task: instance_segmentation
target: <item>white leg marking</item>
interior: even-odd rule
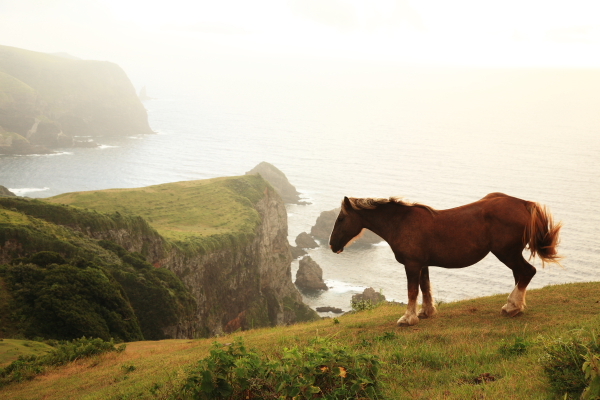
[[[437,312],[434,302],[432,293],[430,288],[429,293],[423,293],[423,302],[422,307],[418,315],[418,318],[426,318],[433,317]]]
[[[506,304],[502,308],[502,313],[510,316],[514,316],[520,313],[525,307],[525,290],[520,290],[516,285],[514,289],[509,296]]]
[[[416,312],[417,302],[416,300],[412,301],[410,299],[408,304],[407,309],[405,313],[397,322],[397,326],[407,326],[416,325],[419,321],[419,319]]]

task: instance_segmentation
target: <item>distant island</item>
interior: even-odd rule
[[[149,125],[147,113],[126,73],[116,64],[104,61],[82,60],[60,54],[48,54],[0,45],[0,154],[36,154],[51,153],[53,148],[96,146],[92,138],[104,136],[126,136],[153,133]]]

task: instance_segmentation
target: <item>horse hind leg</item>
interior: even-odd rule
[[[510,257],[502,257],[497,254],[496,255],[500,260],[512,270],[515,281],[515,287],[508,297],[507,302],[502,308],[502,314],[510,316],[515,316],[522,312],[525,308],[526,304],[525,300],[527,287],[533,277],[536,273],[536,269],[523,258],[520,252],[518,256]]]
[[[418,314],[418,318],[423,318],[421,319],[432,317],[438,312],[435,306],[429,277],[429,272],[428,267],[424,267],[421,271],[420,278],[420,287],[423,298],[422,308]]]

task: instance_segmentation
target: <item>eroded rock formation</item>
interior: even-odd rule
[[[309,256],[306,256],[299,261],[299,270],[297,271],[295,284],[301,289],[310,291],[315,290],[329,290],[323,279],[323,272],[320,266]]]
[[[295,242],[297,246],[297,247],[302,248],[311,248],[310,249],[319,247],[319,244],[315,242],[313,238],[308,234],[306,232],[302,232],[296,237]]]

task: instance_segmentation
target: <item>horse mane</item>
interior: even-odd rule
[[[350,203],[353,209],[358,210],[375,209],[381,205],[388,204],[394,204],[402,206],[413,207],[418,207],[423,208],[430,212],[433,216],[438,213],[438,211],[429,206],[414,202],[410,202],[404,201],[401,197],[395,196],[394,197],[384,198],[349,198]],[[344,208],[344,203],[342,203],[342,208]]]

